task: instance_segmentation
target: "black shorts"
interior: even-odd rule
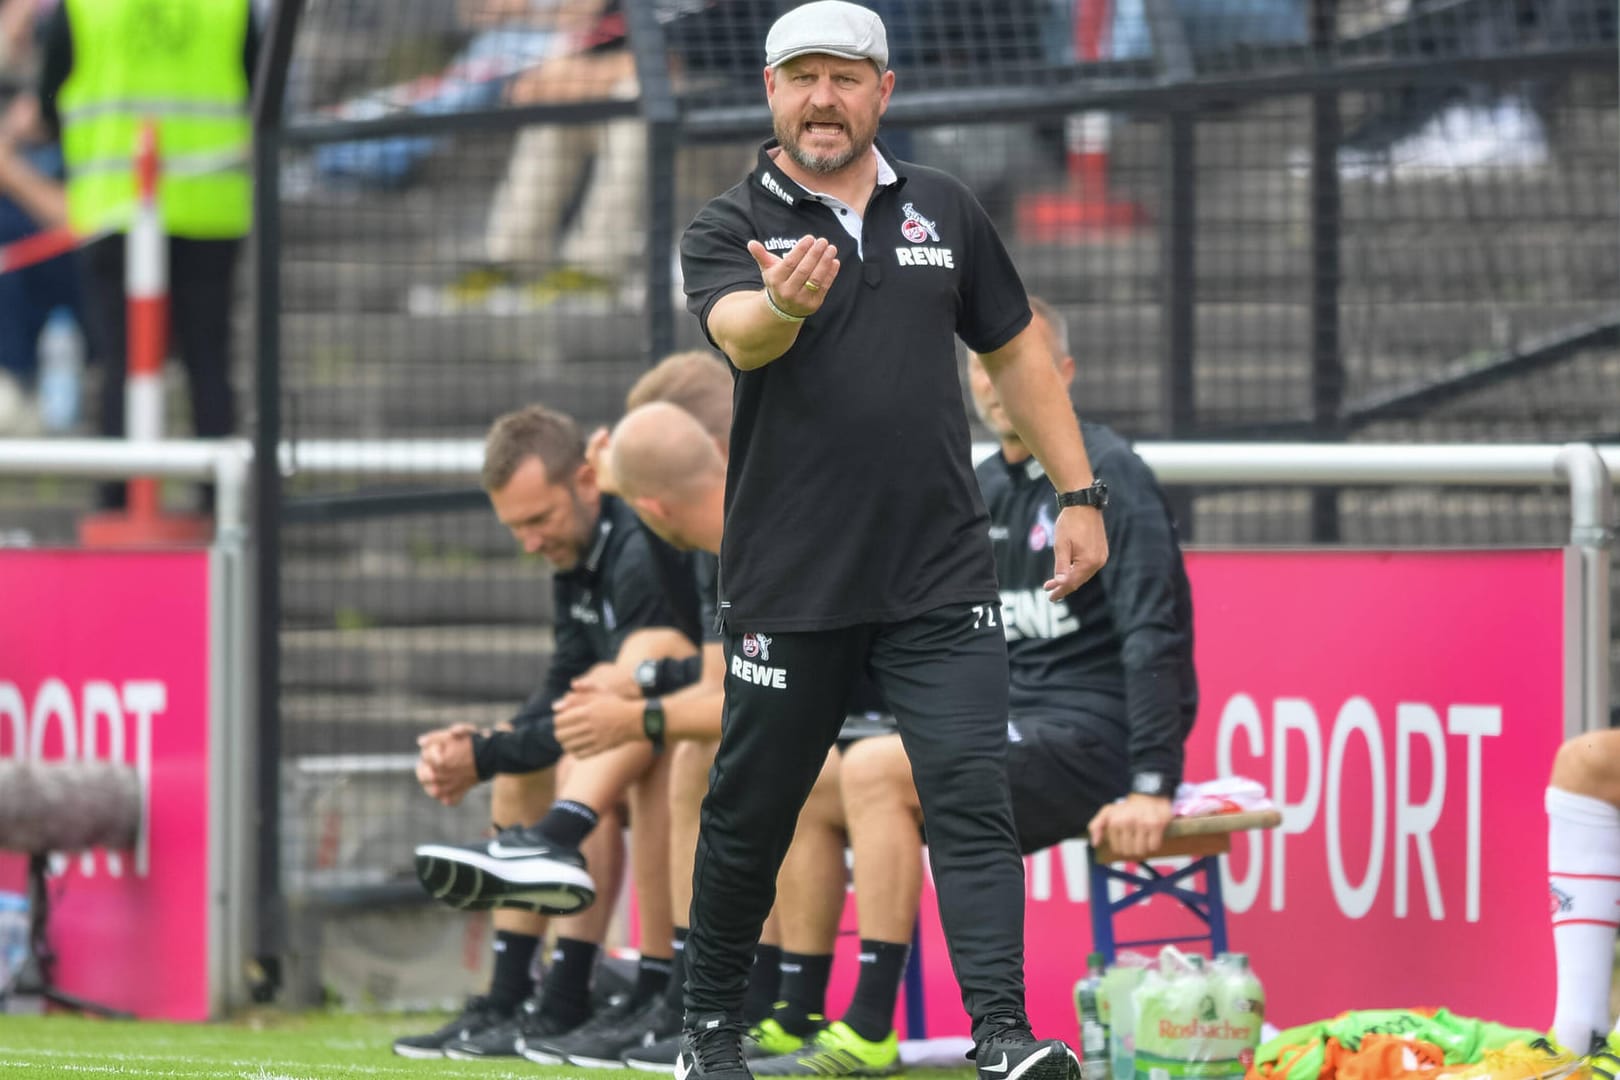
[[[853,712],[847,714],[837,738],[836,747],[841,754],[857,742],[870,737],[898,734],[898,722],[892,714],[879,711]]]
[[[1084,834],[1087,824],[1102,806],[1126,794],[1129,786],[1129,763],[1124,747],[1106,739],[1094,726],[1070,717],[1023,714],[1010,719],[1007,766],[1012,805],[1021,850],[1026,854]]]

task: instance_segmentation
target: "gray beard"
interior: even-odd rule
[[[777,139],[783,150],[795,164],[813,174],[824,175],[837,173],[870,152],[873,145],[873,139],[868,139],[861,143],[854,143],[849,151],[832,157],[812,157],[804,152],[796,140],[792,141],[784,137],[784,132],[777,131]]]

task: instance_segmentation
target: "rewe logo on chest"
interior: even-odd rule
[[[954,269],[953,249],[928,246],[895,247],[895,252],[898,264],[902,266],[935,267]]]

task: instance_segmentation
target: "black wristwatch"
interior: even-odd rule
[[[1108,487],[1100,478],[1095,478],[1089,487],[1078,490],[1058,493],[1056,498],[1059,509],[1076,506],[1089,506],[1101,509],[1108,504]]]
[[[655,749],[661,751],[664,746],[666,716],[661,699],[655,697],[645,700],[643,711],[643,732]]]
[[[1163,773],[1154,771],[1136,772],[1132,777],[1130,790],[1132,794],[1139,794],[1167,798],[1172,794],[1169,788],[1168,779]]]
[[[634,670],[634,679],[644,698],[651,698],[656,693],[658,670],[658,659],[648,659],[640,662]]]

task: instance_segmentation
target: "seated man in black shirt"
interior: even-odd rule
[[[1128,856],[1148,853],[1162,840],[1197,704],[1189,588],[1171,512],[1151,471],[1122,438],[1094,421],[1083,424],[1088,459],[1110,491],[1103,514],[1110,558],[1098,574],[1058,604],[1050,603],[1042,586],[1050,571],[1055,505],[1052,485],[1009,422],[976,355],[969,360],[971,388],[980,416],[1001,441],[1001,450],[976,468],[989,516],[1002,605],[999,614],[1008,643],[1010,696],[1007,769],[1019,845],[1027,853],[1085,833]],[[878,736],[850,746],[842,764],[843,810],[854,858],[862,961],[854,998],[842,1019],[826,1025],[794,1053],[750,1063],[755,1075],[869,1075],[899,1069],[893,1014],[921,891],[921,813],[907,757],[898,736]],[[1061,317],[1033,296],[1034,326],[1047,337],[1066,385],[1075,369]]]
[[[642,529],[627,505],[598,491],[580,433],[571,419],[536,405],[497,419],[487,441],[483,483],[497,515],[530,554],[541,554],[554,566],[555,649],[543,686],[504,728],[483,733],[463,724],[422,736],[418,776],[430,796],[454,804],[480,780],[495,779],[492,818],[505,829],[492,841],[462,846],[430,844],[417,849],[417,872],[430,893],[456,907],[497,907],[497,963],[491,993],[439,1032],[396,1041],[395,1051],[407,1056],[489,1057],[518,1054],[520,1040],[556,1037],[587,1017],[589,978],[607,913],[559,929],[557,949],[539,1009],[520,1014],[517,1006],[532,988],[528,967],[544,924],[539,915],[575,912],[593,901],[596,890],[578,850],[600,818],[628,796],[639,830],[655,828],[665,822],[662,761],[648,742],[623,746],[585,761],[573,761],[551,799],[551,769],[564,754],[555,732],[554,705],[597,665],[610,662],[629,672],[645,660],[692,654],[699,634],[696,596],[687,559]],[[643,902],[643,967],[631,1000],[637,1008],[661,994],[669,966],[667,905]],[[484,887],[491,871],[521,859],[529,875],[494,892]],[[648,897],[668,896],[668,883],[660,873],[639,883]]]

